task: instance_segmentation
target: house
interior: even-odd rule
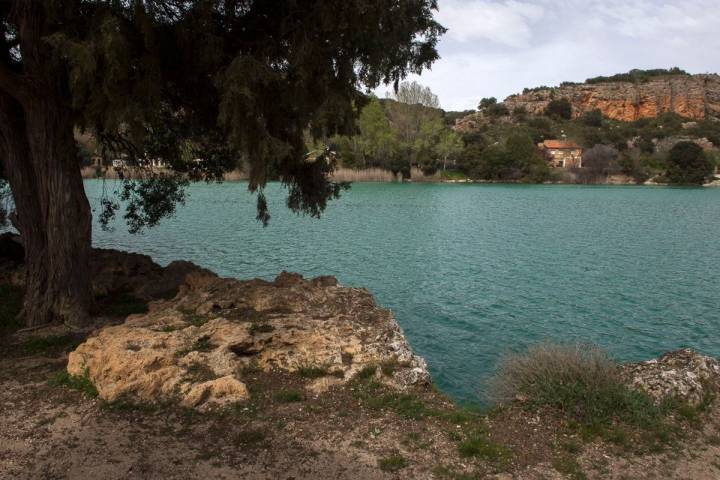
[[[562,140],[547,140],[537,145],[548,162],[550,166],[554,167],[573,168],[582,168],[582,148],[573,141],[564,139]]]

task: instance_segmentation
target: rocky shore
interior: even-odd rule
[[[660,406],[670,400],[680,402],[660,431],[622,427],[591,433],[570,423],[561,411],[546,408],[530,409],[521,401],[485,412],[460,407],[433,388],[425,361],[414,354],[390,311],[377,306],[368,290],[341,286],[332,276],[309,279],[284,271],[274,281],[226,279],[185,261],[160,267],[145,255],[95,249],[92,264],[98,310],[94,324],[85,332],[68,332],[54,325],[43,331],[20,332],[0,342],[0,478],[190,478],[439,479],[718,478],[720,474],[720,411],[712,403],[720,376],[719,361],[687,349],[668,353],[657,359],[621,366],[626,385],[648,394]],[[0,285],[20,284],[24,275],[17,237],[0,237]]]
[[[314,393],[323,393],[333,386],[345,383],[364,370],[373,366],[393,366],[389,375],[378,375],[378,379],[389,386],[401,390],[410,386],[430,383],[425,361],[414,355],[390,312],[377,306],[370,293],[362,289],[341,287],[332,276],[306,280],[298,274],[281,273],[273,283],[260,280],[242,281],[220,278],[208,272],[195,272],[188,275],[174,299],[151,302],[147,314],[132,315],[121,325],[105,327],[93,334],[69,356],[68,373],[77,376],[86,375],[97,388],[100,398],[109,401],[123,399],[138,402],[178,401],[181,406],[203,409],[223,406],[250,399],[243,378],[249,371],[313,372],[305,388]]]

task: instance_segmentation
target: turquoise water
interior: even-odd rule
[[[334,275],[345,285],[368,287],[380,304],[393,310],[416,352],[425,357],[438,386],[459,400],[474,400],[502,354],[542,340],[589,341],[607,348],[620,360],[645,359],[671,349],[688,346],[720,356],[720,189],[687,189],[636,187],[356,184],[318,220],[294,215],[286,209],[279,184],[268,188],[273,218],[266,230],[255,222],[255,202],[242,182],[191,186],[189,202],[171,219],[142,235],[129,235],[120,222],[113,233],[95,229],[94,244],[149,254],[161,264],[185,258],[225,276],[273,278],[281,270],[297,271],[307,276]],[[103,183],[89,180],[86,184],[92,206],[97,206]]]

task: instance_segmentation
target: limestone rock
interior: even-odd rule
[[[604,116],[617,120],[628,121],[655,117],[665,112],[673,112],[690,119],[701,120],[710,117],[720,118],[720,76],[712,74],[700,75],[674,75],[654,78],[644,83],[610,82],[591,84],[566,84],[556,88],[541,89],[511,96],[505,99],[504,103],[511,112],[522,106],[529,114],[542,114],[550,101],[554,98],[567,98],[573,106],[573,115],[577,117],[590,110],[600,109]]]
[[[712,385],[717,385],[720,380],[720,362],[714,358],[701,355],[689,348],[663,354],[660,358],[623,366],[623,373],[628,382],[632,387],[645,392],[658,401],[670,397],[677,397],[696,405],[702,402],[708,392],[707,388]]]
[[[175,299],[152,301],[148,314],[130,316],[123,324],[101,328],[69,355],[68,372],[75,375],[87,374],[98,390],[100,397],[109,401],[125,398],[141,402],[178,401],[184,405],[202,409],[236,402],[248,398],[242,375],[248,368],[292,372],[309,367],[319,368],[333,375],[316,380],[307,386],[312,392],[321,393],[338,383],[345,382],[366,366],[391,362],[397,367],[382,379],[390,385],[400,389],[430,381],[425,361],[413,354],[391,312],[376,305],[371,294],[363,289],[340,287],[332,276],[307,281],[298,274],[282,273],[275,281],[222,279],[208,272],[200,271],[188,274]]]

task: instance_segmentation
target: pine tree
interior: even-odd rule
[[[258,192],[258,219],[269,219],[262,189],[272,173],[289,187],[288,207],[319,216],[328,200],[338,196],[343,186],[328,180],[333,164],[324,158],[307,159],[303,137],[308,130],[318,137],[352,130],[356,107],[363,103],[359,87],[373,88],[384,82],[398,84],[408,73],[418,73],[437,59],[436,42],[444,30],[433,18],[436,0],[197,0],[11,0],[0,2],[0,153],[3,177],[10,185],[16,210],[15,220],[26,250],[26,293],[23,314],[29,326],[58,320],[76,324],[85,321],[92,302],[89,266],[91,242],[91,213],[80,175],[74,129],[95,134],[103,152],[123,155],[144,174],[138,179],[126,180],[120,194],[128,205],[126,217],[133,231],[151,226],[173,210],[187,180],[217,180],[240,160],[248,163],[250,189]],[[150,160],[161,157],[175,173],[162,176],[153,171]],[[101,219],[109,219],[117,208],[116,200],[107,200]]]

